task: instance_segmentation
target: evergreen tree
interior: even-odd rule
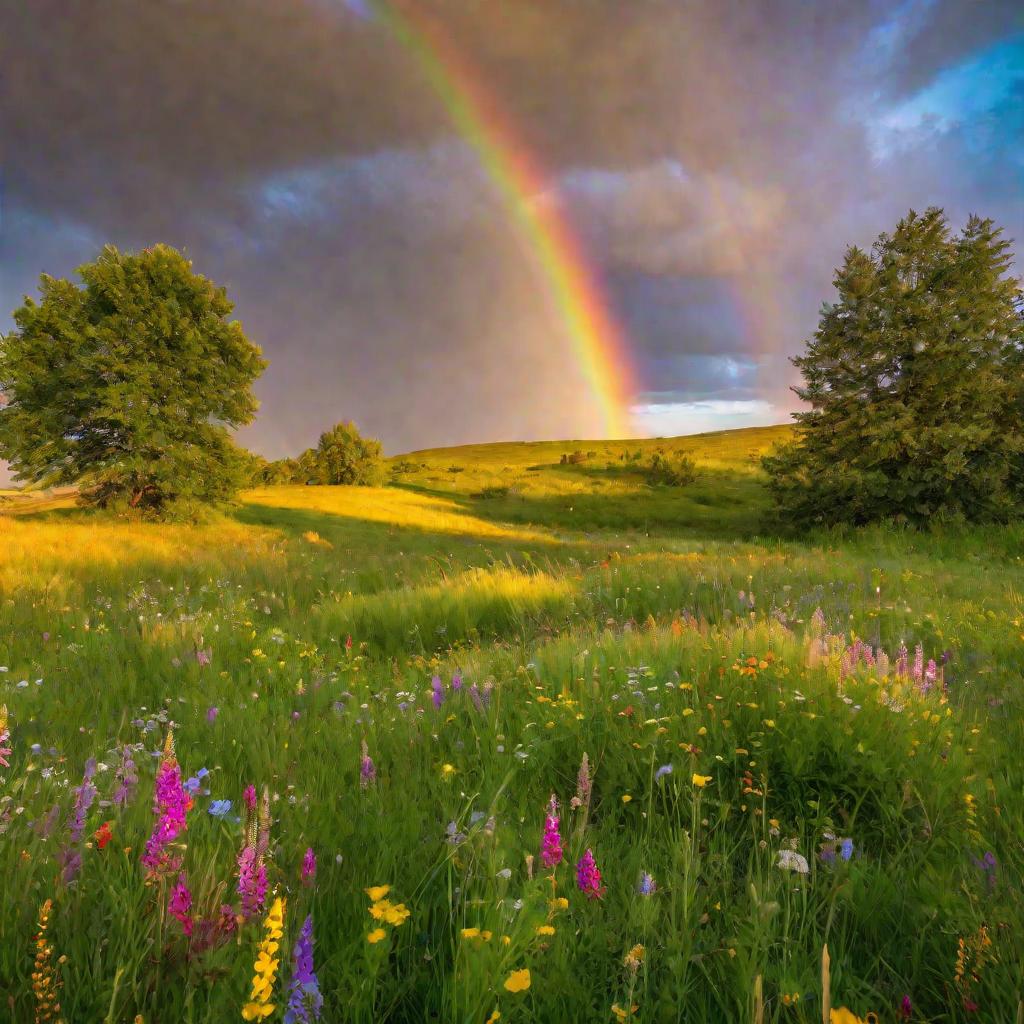
[[[870,254],[852,246],[834,280],[838,301],[824,305],[819,326],[804,355],[793,360],[805,382],[794,390],[811,408],[798,414],[795,440],[764,461],[779,516],[792,525],[863,523],[896,517],[918,523],[936,515],[976,521],[1003,521],[1021,514],[1024,455],[1024,307],[1018,281],[1008,275],[1013,256],[993,221],[972,216],[959,236],[952,236],[943,211],[932,207],[922,217],[911,211],[891,235],[881,234]]]
[[[266,366],[258,349],[247,340],[224,290],[191,270],[191,263],[171,247],[158,245],[133,255],[107,245],[96,261],[78,269],[83,285],[42,275],[39,303],[28,297],[14,315],[16,328],[0,340],[0,392],[7,402],[0,409],[0,456],[9,461],[18,479],[46,484],[79,484],[83,501],[104,505],[119,502],[138,509],[165,510],[170,502],[186,505],[214,503],[230,497],[244,480],[248,461],[231,440],[227,429],[250,422],[257,407],[250,386]]]

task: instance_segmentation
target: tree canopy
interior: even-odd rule
[[[991,220],[972,216],[958,235],[952,234],[942,209],[932,208],[920,216],[911,210],[891,234],[881,234],[870,253],[851,246],[834,279],[838,300],[823,307],[819,325],[804,354],[793,360],[805,382],[794,390],[810,407],[798,414],[795,441],[764,461],[780,517],[795,526],[861,523],[893,518],[921,522],[937,515],[976,521],[1001,521],[1020,515],[1024,474],[1024,297],[1010,272],[1010,244]]]
[[[224,289],[192,270],[190,261],[171,247],[158,245],[137,253],[123,253],[107,245],[96,260],[77,269],[83,284],[42,275],[39,302],[29,298],[14,312],[15,329],[0,339],[0,455],[9,461],[18,479],[47,485],[78,483],[84,501],[105,505],[121,502],[137,509],[164,510],[172,502],[214,503],[230,497],[243,479],[247,464],[228,431],[251,421],[258,406],[250,387],[266,366],[259,349],[247,339]]]

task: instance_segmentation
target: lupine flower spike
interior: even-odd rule
[[[293,951],[293,969],[288,991],[288,1003],[284,1018],[284,1024],[306,1024],[319,1020],[323,1001],[314,967],[313,949],[314,945],[312,916],[307,916],[301,930]]]

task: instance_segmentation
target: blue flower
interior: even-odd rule
[[[638,891],[641,895],[648,896],[652,895],[656,889],[656,882],[652,875],[643,871],[638,887]]]
[[[232,801],[228,799],[213,800],[208,809],[208,813],[217,818],[222,818],[228,815],[232,808]]]
[[[841,839],[840,848],[840,855],[844,861],[849,861],[853,854],[854,845],[852,839],[848,838]]]
[[[182,788],[191,795],[194,796],[199,792],[202,780],[209,774],[207,768],[202,768],[197,772],[195,776],[189,778],[182,784]]]
[[[656,781],[658,781],[667,775],[672,774],[673,770],[673,764],[665,764],[658,768],[654,776]]]

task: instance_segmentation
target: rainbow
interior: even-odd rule
[[[402,0],[350,0],[350,8],[362,16],[371,15],[384,24],[418,63],[461,137],[471,146],[508,212],[537,260],[572,343],[574,355],[599,406],[607,437],[630,437],[630,405],[635,389],[635,376],[623,333],[605,302],[598,281],[558,202],[546,201],[550,186],[542,169],[491,96],[481,78],[434,21]]]

